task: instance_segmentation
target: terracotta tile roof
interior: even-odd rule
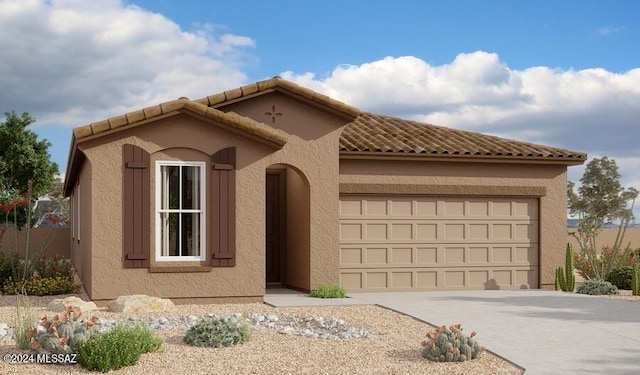
[[[276,91],[291,95],[296,97],[305,99],[320,106],[334,111],[353,119],[361,113],[359,109],[314,91],[278,77],[275,77],[270,79],[261,81],[238,88],[196,100],[195,102],[215,108],[224,105],[256,95],[268,92]]]
[[[227,126],[230,130],[254,136],[280,148],[286,144],[288,137],[285,132],[270,127],[254,120],[237,114],[233,112],[223,112],[186,98],[181,98],[176,100],[149,107],[139,110],[73,129],[72,138],[66,172],[64,190],[65,196],[69,196],[84,158],[83,154],[77,151],[79,143],[91,139],[139,125],[149,120],[158,119],[176,112],[190,112],[215,121],[223,126]]]
[[[425,124],[414,121],[369,113],[362,113],[358,118],[346,126],[340,138],[340,149],[341,153],[400,154],[408,154],[430,156],[525,159],[552,159],[580,163],[586,161],[587,155],[579,152],[522,142],[478,133]]]
[[[188,111],[216,121],[232,129],[240,131],[244,133],[253,135],[275,144],[281,148],[287,141],[287,135],[281,131],[267,126],[252,119],[241,116],[233,112],[223,112],[218,110],[184,98],[181,98],[176,100],[149,107],[123,115],[114,117],[85,126],[73,129],[73,136],[75,141],[79,141],[85,138],[109,131],[116,131],[120,128],[131,126],[146,120],[150,120],[168,114],[178,111]]]
[[[233,112],[223,112],[216,108],[258,95],[276,91],[302,100],[340,115],[351,121],[344,129],[339,142],[341,155],[405,155],[496,159],[551,160],[567,164],[582,164],[588,155],[579,152],[511,140],[483,134],[440,127],[403,119],[363,112],[354,107],[278,77],[266,80],[193,101],[183,98],[153,106],[74,129],[65,180],[65,194],[69,195],[70,181],[74,181],[83,156],[76,154],[78,143],[88,139],[125,129],[178,112],[190,112],[212,120],[232,130],[258,137],[280,148],[287,143],[287,133]]]

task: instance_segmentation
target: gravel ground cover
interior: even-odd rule
[[[183,343],[184,329],[158,330],[157,334],[165,339],[165,343],[159,352],[143,355],[138,365],[110,372],[112,374],[150,374],[159,375],[181,373],[193,375],[204,374],[416,374],[420,373],[439,374],[522,374],[521,370],[507,361],[487,352],[480,359],[461,363],[433,363],[421,357],[420,343],[431,326],[407,316],[374,306],[311,307],[299,308],[273,308],[263,304],[220,304],[216,305],[176,305],[172,311],[154,314],[137,314],[138,319],[161,315],[171,319],[179,319],[189,315],[204,316],[212,313],[218,315],[272,313],[282,316],[287,314],[312,317],[339,318],[353,326],[376,334],[375,338],[336,340],[313,339],[266,330],[254,330],[251,341],[242,345],[221,349],[191,347]],[[76,365],[12,364],[0,362],[0,374],[83,374],[92,373]],[[15,297],[9,296],[0,296],[0,322],[11,323],[14,312]],[[64,296],[30,297],[38,316],[46,312],[45,307],[50,300]],[[107,312],[105,308],[89,314],[105,319],[124,321],[129,317],[125,314]],[[13,341],[0,341],[0,354],[19,353]],[[632,302],[640,302],[640,297],[631,295],[630,291],[621,291],[620,295],[604,297],[622,299]],[[478,340],[482,345],[482,332],[478,332]],[[473,327],[466,327],[462,321],[464,329],[470,333]]]
[[[211,313],[219,315],[240,313],[249,315],[272,312],[279,315],[292,314],[311,317],[340,318],[352,326],[376,333],[375,338],[335,340],[314,339],[266,330],[254,330],[251,340],[243,345],[227,348],[196,348],[183,343],[184,329],[158,330],[157,334],[166,340],[160,352],[142,355],[138,365],[110,372],[112,374],[231,374],[416,374],[420,373],[441,374],[521,374],[521,369],[490,353],[485,353],[480,359],[461,363],[434,363],[423,358],[420,353],[420,343],[431,326],[414,319],[376,306],[357,306],[298,308],[272,308],[263,304],[221,304],[217,305],[176,305],[173,310],[160,314],[171,320],[189,315],[204,316]],[[85,374],[90,372],[76,365],[12,364],[0,362],[0,374]],[[14,297],[3,295],[0,299],[0,322],[11,322],[14,310]],[[31,297],[39,316],[47,311],[43,309],[50,300],[61,296],[49,297]],[[126,314],[112,313],[102,309],[91,314],[102,318],[123,321],[128,318]],[[0,354],[19,353],[13,341],[0,341]],[[478,340],[482,345],[482,333],[478,332]],[[473,327],[466,327],[462,324],[469,335]],[[153,314],[136,314],[142,318]]]

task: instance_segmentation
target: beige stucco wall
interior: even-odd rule
[[[46,256],[52,256],[57,255],[66,258],[70,258],[69,242],[70,228],[48,228],[40,227],[31,229],[29,254],[43,254]],[[0,248],[4,251],[16,251],[21,254],[24,254],[26,234],[26,228],[18,231],[10,227],[4,235]]]
[[[286,217],[285,281],[288,286],[299,289],[306,290],[310,290],[310,278],[307,276],[311,274],[310,265],[310,218],[309,205],[310,195],[308,183],[304,177],[296,171],[291,168],[287,168],[286,177]]]
[[[454,162],[426,162],[406,160],[372,162],[367,160],[340,160],[340,183],[353,189],[354,184],[378,185],[381,191],[390,192],[389,188],[383,185],[404,185],[409,188],[396,188],[405,193],[411,191],[412,186],[416,186],[416,194],[421,192],[420,187],[446,187],[460,195],[523,195],[537,196],[543,190],[545,195],[539,196],[540,206],[540,276],[541,286],[545,288],[553,288],[555,268],[561,263],[567,238],[566,225],[566,167],[559,165],[531,165]]]
[[[103,222],[108,222],[108,219],[105,217],[96,222],[92,220],[92,208],[94,201],[100,201],[92,197],[92,171],[90,161],[85,160],[81,166],[76,183],[72,190],[71,201],[71,225],[68,232],[69,248],[69,256],[75,266],[80,280],[87,293],[91,294],[92,288],[92,249],[91,245],[92,241],[93,225],[101,226]],[[78,198],[78,185],[80,193]]]
[[[94,198],[91,212],[83,218],[83,229],[91,228],[85,221],[93,223],[95,230],[82,235],[82,241],[90,239],[92,254],[87,258],[84,247],[75,246],[82,254],[82,264],[90,260],[90,297],[95,300],[113,299],[120,295],[141,293],[169,298],[218,298],[223,301],[233,296],[261,299],[265,290],[265,174],[267,167],[276,164],[290,165],[301,172],[308,183],[309,199],[308,261],[303,257],[294,261],[309,269],[307,284],[301,281],[303,286],[316,287],[322,282],[337,282],[338,250],[338,139],[345,120],[297,103],[287,97],[274,93],[254,99],[251,106],[232,106],[226,109],[242,114],[251,114],[264,121],[264,105],[270,109],[274,104],[282,114],[272,126],[297,131],[283,148],[278,150],[238,134],[229,132],[216,124],[205,122],[196,116],[181,114],[81,143],[92,172],[81,175],[82,197],[89,196],[84,186],[89,185]],[[122,146],[125,142],[137,145],[151,153],[153,171],[156,159],[207,156],[225,147],[235,146],[237,150],[236,197],[236,267],[213,268],[210,272],[192,272],[149,273],[147,269],[124,269],[122,265]],[[151,191],[152,218],[155,214],[152,180]],[[155,232],[153,227],[148,230],[153,245]],[[82,182],[85,176],[92,176],[90,185]],[[260,110],[249,113],[254,104]]]
[[[599,251],[603,246],[608,245],[610,246],[614,243],[619,230],[615,228],[603,228],[596,239],[596,246]],[[624,239],[622,243],[623,247],[626,247],[629,243],[631,249],[636,249],[640,248],[640,228],[628,228],[624,235]],[[567,241],[573,244],[574,251],[579,251],[578,241],[573,236],[569,235]],[[575,232],[577,228],[568,228],[568,232]]]

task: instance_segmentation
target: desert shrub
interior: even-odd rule
[[[426,339],[422,343],[422,356],[432,361],[439,362],[459,362],[478,358],[486,348],[480,346],[475,339],[476,333],[472,332],[470,337],[463,334],[461,324],[448,326],[444,326],[430,331],[426,334]]]
[[[97,316],[87,320],[81,318],[81,310],[76,307],[70,306],[61,312],[53,316],[51,321],[45,314],[38,323],[38,327],[34,328],[30,331],[31,343],[30,347],[34,352],[49,354],[64,354],[75,353],[80,346],[85,343],[93,336],[98,333],[94,327],[98,320]]]
[[[72,277],[74,274],[73,267],[69,259],[66,259],[58,255],[52,257],[48,257],[43,254],[36,259],[34,268],[40,278],[53,278],[57,276],[67,276]]]
[[[574,263],[575,269],[586,279],[606,279],[611,270],[624,265],[628,262],[630,255],[630,251],[623,251],[615,252],[610,246],[604,246],[601,250],[600,254],[596,255],[590,261],[590,257],[583,251],[575,254],[574,257],[575,262]],[[594,265],[596,269],[594,271]]]
[[[310,294],[311,297],[322,298],[346,298],[346,292],[344,288],[338,285],[326,284],[321,284],[319,288],[311,291]]]
[[[33,327],[36,321],[36,312],[32,306],[27,295],[25,294],[20,294],[16,296],[16,301],[14,307],[13,324],[14,336],[17,348],[23,350],[28,349],[31,341]]]
[[[23,292],[29,295],[41,296],[46,295],[54,295],[78,292],[80,287],[72,276],[57,276],[44,278],[33,277],[27,280],[21,281],[15,281],[10,277],[2,284],[2,294],[15,294]]]
[[[20,259],[16,253],[7,251],[0,251],[0,283],[4,283],[4,281],[13,276],[13,270],[18,268],[19,263]]]
[[[0,282],[3,283],[10,278],[22,281],[31,277],[33,273],[33,263],[28,259],[25,260],[22,255],[14,251],[4,251],[0,251]]]
[[[591,280],[586,280],[583,284],[579,286],[576,292],[581,294],[596,295],[609,295],[618,294],[618,288],[614,285],[607,281],[599,279],[589,279]]]
[[[137,364],[141,355],[145,353],[155,352],[159,349],[163,342],[163,340],[155,335],[149,328],[141,325],[135,325],[133,326],[120,324],[111,330],[97,335],[91,338],[85,343],[79,346],[77,352],[77,359],[81,366],[89,370],[106,372]]]
[[[623,267],[618,267],[612,270],[607,277],[606,281],[607,281],[614,285],[619,289],[630,290],[632,281],[632,266],[621,266]]]
[[[186,332],[183,341],[189,345],[204,347],[227,347],[243,343],[249,340],[251,336],[251,330],[247,323],[235,323],[231,322],[227,319],[221,318],[203,318]]]

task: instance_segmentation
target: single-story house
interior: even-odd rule
[[[585,153],[511,140],[366,112],[278,77],[196,100],[182,98],[73,129],[64,190],[72,200],[71,257],[91,300],[109,300],[125,294],[147,294],[181,301],[224,302],[262,301],[267,286],[278,285],[300,290],[311,290],[323,283],[338,283],[350,291],[399,291],[554,287],[554,269],[563,263],[566,240],[566,167],[585,163]]]

